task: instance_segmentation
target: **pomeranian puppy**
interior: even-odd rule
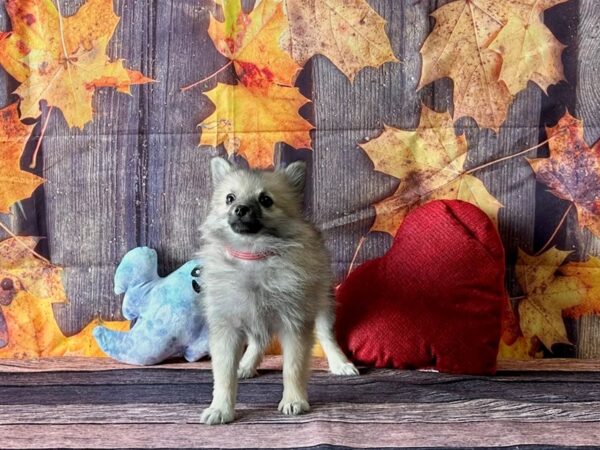
[[[296,415],[308,411],[307,385],[310,372],[310,361],[315,331],[327,357],[330,369],[334,374],[355,375],[359,372],[339,348],[333,333],[334,317],[334,303],[332,293],[332,277],[328,255],[319,232],[303,217],[301,204],[306,172],[304,162],[291,163],[286,169],[276,171],[248,170],[235,167],[223,158],[213,158],[210,163],[214,189],[208,216],[202,227],[204,244],[199,254],[204,260],[203,274],[206,318],[208,324],[214,383],[212,404],[203,411],[201,419],[206,424],[221,424],[233,421],[238,378],[248,378],[257,374],[257,368],[272,337],[277,336],[283,349],[283,395],[278,408],[283,414]]]

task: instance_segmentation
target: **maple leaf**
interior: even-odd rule
[[[129,92],[129,85],[146,83],[152,80],[135,71],[125,70],[122,60],[111,61],[106,54],[106,48],[119,19],[113,12],[111,0],[88,0],[73,16],[62,18],[51,0],[8,0],[6,7],[12,23],[13,31],[0,34],[0,64],[21,84],[15,92],[21,99],[21,118],[37,118],[40,114],[40,101],[45,100],[48,105],[60,108],[68,125],[81,128],[92,119],[92,98],[96,88],[109,86],[117,88],[121,92]]]
[[[105,321],[98,319],[94,319],[78,333],[67,338],[62,356],[74,356],[97,357],[109,357],[99,347],[93,335],[94,328],[100,325],[112,330],[124,332],[130,330],[131,326],[130,321]]]
[[[583,300],[586,294],[586,288],[578,278],[561,276],[556,272],[570,252],[562,251],[553,248],[538,256],[531,256],[520,250],[516,267],[516,277],[526,297],[519,304],[519,313],[521,329],[526,340],[536,336],[549,351],[556,343],[569,343],[563,319],[563,310],[579,305]]]
[[[15,294],[20,290],[24,290],[38,298],[52,301],[56,303],[66,303],[66,296],[61,278],[62,269],[33,255],[33,251],[39,242],[39,238],[31,237],[19,237],[6,239],[0,242],[0,284],[4,283],[4,287],[12,285],[12,289],[6,289],[0,290],[0,304],[10,303]]]
[[[547,185],[555,196],[574,203],[576,209],[580,227],[587,227],[594,234],[600,237],[600,140],[590,148],[584,141],[583,122],[573,117],[567,111],[555,127],[545,128],[549,139],[550,157],[528,160],[536,175],[536,179]]]
[[[322,54],[335,64],[351,81],[363,67],[378,67],[387,62],[397,62],[385,31],[386,21],[371,8],[365,0],[324,0],[318,1],[296,0],[284,0],[289,23],[290,38],[289,51],[292,56],[300,65],[304,65],[313,55]]]
[[[395,193],[375,205],[376,219],[370,231],[382,231],[394,235],[398,227],[410,209],[418,205],[434,199],[457,199],[469,202],[478,206],[497,222],[498,209],[502,206],[487,190],[480,180],[464,171],[463,167],[466,159],[467,141],[463,135],[456,136],[450,115],[446,112],[439,113],[423,106],[419,125],[415,131],[405,131],[386,126],[380,136],[364,144],[360,144],[374,164],[376,170],[400,179],[400,184]]]
[[[2,305],[2,311],[6,323],[8,339],[7,345],[0,349],[0,358],[35,358],[43,356],[60,356],[64,353],[65,347],[64,336],[55,321],[52,307],[53,299],[40,299],[24,290],[19,290],[16,294],[9,305]]]
[[[579,280],[584,286],[586,290],[586,294],[581,303],[564,311],[565,316],[577,319],[588,314],[600,314],[600,258],[596,257],[590,257],[587,261],[579,262],[570,262],[564,265],[559,268],[559,274],[566,277],[573,277]]]
[[[32,357],[76,355],[81,356],[105,356],[96,344],[91,332],[99,323],[98,319],[93,321],[75,336],[65,337],[55,321],[52,305],[56,303],[66,303],[67,299],[61,280],[62,269],[34,256],[32,252],[40,239],[32,237],[20,237],[3,240],[0,244],[0,358],[28,358]],[[102,322],[110,328],[123,331],[129,329],[129,321]]]
[[[242,84],[232,85],[219,83],[214,89],[204,93],[216,105],[216,110],[200,124],[202,131],[200,145],[209,145],[215,147],[223,143],[229,154],[238,154],[244,156],[252,167],[269,167],[273,165],[273,155],[275,143],[284,142],[295,148],[312,148],[309,131],[315,128],[298,114],[299,108],[310,101],[295,88],[272,84],[265,87],[247,87]]]
[[[56,322],[53,311],[53,304],[67,303],[67,299],[61,280],[62,269],[31,254],[40,239],[32,237],[8,238],[0,243],[0,358],[26,358],[52,356],[105,356],[96,344],[92,334],[93,329],[101,321],[94,320],[75,336],[65,337]],[[129,321],[101,322],[111,328],[121,331],[129,329]]]
[[[69,337],[64,336],[55,320],[52,306],[55,302],[51,299],[41,299],[22,289],[15,296],[9,305],[2,305],[2,311],[6,328],[7,341],[5,346],[0,349],[0,358],[32,358],[58,356],[79,356],[106,357],[95,342],[92,333],[93,328],[101,322],[95,319],[76,335]],[[102,322],[102,324],[118,331],[127,331],[130,326],[128,321],[115,321],[113,322]]]
[[[546,94],[549,85],[556,84],[565,79],[561,57],[563,50],[566,46],[559,42],[548,28],[541,21],[539,14],[532,14],[529,21],[525,21],[522,17],[514,15],[510,16],[507,23],[488,47],[501,55],[503,60],[499,80],[506,84],[511,94],[515,95],[522,90],[526,89],[529,80],[535,81]]]
[[[33,125],[25,125],[20,122],[16,103],[0,109],[0,213],[10,213],[10,206],[17,201],[30,197],[35,189],[45,181],[41,178],[28,172],[22,171],[20,167],[20,162],[24,149],[33,129]]]
[[[282,5],[278,0],[262,0],[251,13],[245,14],[241,7],[241,0],[229,0],[223,5],[225,21],[221,22],[217,20],[211,15],[208,33],[219,52],[234,62],[235,69],[241,82],[247,86],[263,86],[267,83],[275,83],[288,86],[292,86],[300,67],[284,49],[290,44],[285,44],[288,28]]]
[[[497,359],[501,361],[516,360],[528,360],[539,359],[543,357],[543,351],[539,350],[539,345],[536,338],[528,339],[520,335],[515,341],[508,345],[504,340],[500,341],[498,357]]]
[[[457,0],[441,7],[432,13],[436,21],[435,27],[421,48],[423,64],[419,88],[441,78],[450,77],[454,84],[454,120],[467,116],[473,117],[480,127],[490,128],[497,131],[505,120],[513,96],[507,84],[514,90],[521,86],[530,66],[538,61],[534,58],[521,66],[513,67],[515,60],[524,56],[519,50],[507,45],[516,45],[511,40],[522,38],[539,55],[552,57],[536,46],[540,44],[539,35],[548,36],[540,30],[545,27],[541,22],[540,15],[544,10],[568,0],[469,0]],[[508,24],[511,16],[520,17],[525,25],[533,23],[534,34],[517,32],[514,20],[502,35],[501,30]],[[536,67],[534,80],[542,85],[552,77],[545,78],[547,69]],[[493,47],[496,51],[489,47],[500,32],[500,39]],[[556,59],[544,59],[544,64],[556,64]],[[505,64],[499,51],[507,56]],[[543,46],[557,44],[553,40]],[[562,73],[562,67],[554,71]]]

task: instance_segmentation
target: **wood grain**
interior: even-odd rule
[[[75,333],[95,317],[120,318],[120,301],[112,292],[114,269],[125,252],[138,244],[137,225],[140,219],[136,212],[143,180],[140,176],[142,137],[139,133],[139,122],[145,113],[139,99],[146,86],[134,86],[131,96],[118,93],[113,89],[101,89],[96,92],[93,105],[95,112],[94,120],[82,130],[68,128],[59,110],[53,110],[43,145],[47,227],[50,256],[53,262],[65,268],[64,282],[71,304],[55,306],[55,316],[65,334]],[[122,18],[107,51],[112,58],[124,58],[128,67],[138,70],[142,65],[147,47],[139,44],[142,31],[147,28],[149,9],[148,2],[116,2],[116,13]],[[64,15],[72,14],[83,1],[64,2]]]
[[[352,424],[340,422],[316,422],[310,423],[279,424],[275,429],[269,424],[235,424],[217,429],[203,425],[187,424],[155,424],[117,425],[101,424],[40,426],[36,425],[0,425],[0,444],[5,448],[138,448],[142,447],[159,448],[304,448],[326,443],[354,448],[374,448],[393,447],[398,448],[427,446],[441,448],[449,445],[459,447],[528,445],[575,446],[596,445],[600,440],[599,423],[539,423],[533,428],[531,424],[515,422],[476,423],[439,425],[426,423],[389,425],[385,424]]]
[[[169,370],[207,370],[211,368],[209,359],[193,363],[183,362],[176,360],[170,360],[158,365],[148,366],[138,366],[121,363],[110,358],[66,357],[58,358],[22,359],[0,359],[0,373],[11,373],[52,372],[56,371],[67,372],[96,372],[120,370],[162,371]],[[600,360],[590,359],[558,358],[550,358],[526,361],[499,361],[497,367],[498,373],[510,372],[600,372]],[[260,366],[260,370],[280,370],[282,366],[282,357],[278,355],[266,355]],[[328,367],[325,358],[312,358],[312,371],[327,371]],[[427,373],[431,371],[425,370],[420,372]],[[392,369],[388,370],[398,372]]]
[[[592,86],[597,86],[600,81],[600,2],[592,0],[579,0],[578,47],[578,59],[576,104],[575,115],[584,121],[584,133],[586,141],[590,146],[597,142],[600,138],[600,92]],[[579,322],[577,341],[577,356],[581,358],[600,358],[600,317],[592,315],[582,318]],[[580,253],[585,259],[589,255],[600,255],[600,238],[595,237],[588,231],[578,231]]]
[[[386,369],[361,369],[361,377],[339,377],[320,370],[313,373],[308,386],[312,412],[298,417],[286,417],[275,409],[282,393],[282,377],[280,370],[261,370],[259,377],[240,382],[235,422],[225,427],[208,427],[200,424],[200,413],[212,397],[212,375],[206,364],[170,364],[148,368],[114,365],[111,370],[89,371],[90,363],[81,358],[72,361],[71,370],[77,365],[82,369],[64,371],[52,361],[41,361],[37,369],[46,364],[47,372],[0,370],[0,448],[136,448],[145,447],[244,448],[301,448],[325,445],[361,448],[406,447],[440,448],[450,446],[595,445],[600,439],[600,372],[507,372],[494,377],[462,376],[419,371],[401,371]],[[267,358],[266,367],[281,363],[280,358]],[[108,365],[93,359],[98,367]]]

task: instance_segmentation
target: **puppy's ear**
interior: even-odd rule
[[[297,161],[287,166],[284,171],[290,183],[298,192],[302,192],[304,189],[306,178],[306,166],[305,162],[301,161]]]
[[[230,162],[223,158],[219,157],[216,157],[211,159],[210,163],[212,180],[215,185],[219,183],[225,176],[233,170],[233,167]]]

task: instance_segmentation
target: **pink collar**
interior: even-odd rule
[[[248,261],[252,261],[263,260],[275,255],[275,252],[267,251],[256,253],[240,251],[233,249],[229,247],[226,247],[226,251],[230,256],[234,258]]]

